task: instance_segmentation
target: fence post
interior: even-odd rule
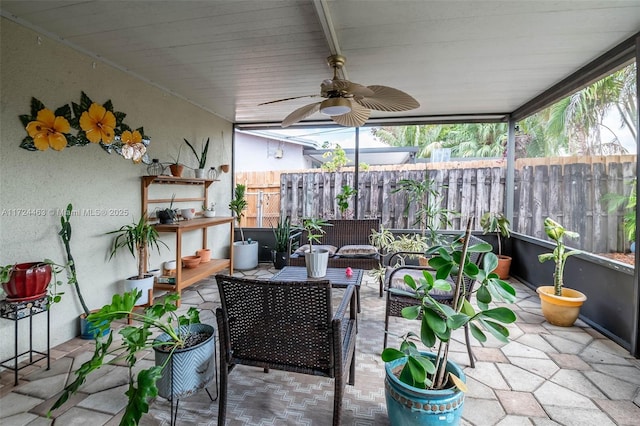
[[[258,191],[257,208],[257,226],[258,228],[262,228],[263,224],[263,201],[264,191],[260,190]]]

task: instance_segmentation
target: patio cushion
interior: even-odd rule
[[[329,256],[332,257],[336,254],[337,249],[338,248],[332,245],[323,245],[315,244],[313,245],[314,249],[323,249],[328,251],[329,252]],[[310,245],[307,244],[300,246],[294,253],[300,256],[304,256],[304,253],[309,251],[309,246]]]
[[[374,257],[378,256],[378,252],[377,248],[371,245],[345,245],[340,247],[336,253],[337,256],[344,257]]]

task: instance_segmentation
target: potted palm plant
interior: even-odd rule
[[[382,353],[386,374],[385,390],[390,423],[396,425],[434,424],[438,423],[459,424],[466,388],[464,375],[461,368],[449,358],[449,344],[453,331],[468,325],[474,338],[481,342],[487,341],[487,333],[504,342],[508,342],[509,330],[501,324],[513,323],[517,319],[512,310],[504,306],[490,307],[492,300],[511,303],[515,301],[515,290],[493,272],[497,264],[497,256],[491,252],[491,244],[485,243],[469,246],[470,220],[465,233],[448,247],[442,246],[430,250],[434,255],[428,262],[434,271],[425,271],[417,283],[409,274],[405,278],[408,291],[397,290],[416,298],[416,305],[402,309],[403,317],[409,319],[421,319],[420,335],[409,331],[403,337],[399,348],[386,348]],[[454,292],[453,303],[449,305],[441,303],[430,294],[434,292]],[[465,294],[463,275],[477,281],[476,287],[471,294]],[[480,267],[471,262],[469,256],[471,252],[485,253]],[[437,347],[435,353],[419,350],[415,341],[419,341],[427,348]],[[477,308],[471,304],[474,297]],[[455,286],[450,285],[455,278]]]
[[[209,137],[206,142],[202,146],[199,155],[198,153],[193,145],[186,139],[183,140],[191,150],[197,160],[198,166],[194,171],[196,178],[204,178],[206,170],[205,170],[210,139],[209,141]]]
[[[150,303],[149,294],[153,288],[154,282],[154,276],[150,274],[146,274],[148,258],[148,249],[156,249],[159,254],[161,245],[167,248],[169,247],[159,239],[159,234],[153,225],[149,223],[146,213],[144,213],[137,222],[125,225],[116,230],[106,233],[114,236],[109,259],[112,259],[120,249],[126,248],[137,261],[137,275],[129,277],[125,281],[125,291],[131,291],[138,288],[142,293],[141,304],[146,304]]]
[[[237,184],[234,190],[234,196],[229,204],[229,208],[237,220],[241,240],[234,242],[233,253],[233,268],[239,270],[247,270],[255,268],[258,263],[258,242],[250,240],[245,241],[243,231],[241,225],[242,218],[244,217],[244,211],[248,204],[245,197],[246,191],[246,186],[242,184]]]
[[[573,255],[581,253],[579,250],[568,250],[563,241],[564,237],[576,238],[580,236],[578,233],[566,230],[563,226],[550,218],[546,218],[544,222],[546,235],[555,242],[556,246],[553,252],[539,255],[538,258],[541,263],[550,260],[555,261],[555,267],[553,275],[554,281],[554,286],[541,286],[537,288],[537,292],[540,298],[542,311],[545,318],[548,322],[554,325],[568,327],[572,326],[578,317],[581,305],[587,300],[586,295],[576,290],[564,287],[564,269],[567,258]]]
[[[313,243],[319,243],[322,236],[325,232],[323,228],[325,226],[330,226],[332,225],[320,218],[304,218],[302,224],[301,229],[305,230],[309,245],[309,250],[305,252],[305,262],[308,276],[311,278],[320,278],[325,276],[328,262],[329,254],[328,250],[319,248],[313,249]]]
[[[502,254],[502,249],[501,238],[510,238],[510,221],[501,213],[486,212],[481,218],[480,223],[484,233],[495,232],[497,237],[498,249],[498,266],[495,271],[501,279],[507,279],[510,275],[510,267],[512,259],[511,257]]]
[[[119,330],[120,338],[115,339],[112,330],[107,338],[97,340],[92,358],[81,365],[75,372],[76,379],[66,386],[51,408],[49,414],[63,405],[69,397],[78,391],[92,372],[104,366],[125,364],[129,371],[128,377],[129,385],[126,391],[127,404],[119,425],[126,426],[137,425],[143,415],[149,411],[149,401],[158,395],[170,400],[188,395],[207,386],[215,374],[214,331],[212,326],[200,323],[198,310],[192,306],[184,315],[176,315],[179,294],[167,294],[163,300],[145,308],[143,312],[133,310],[139,304],[140,290],[114,295],[110,304],[89,315],[89,320],[93,323],[100,324],[101,330],[109,330],[113,321],[131,318],[134,325],[127,325]],[[155,351],[155,366],[144,369],[135,363],[145,357],[141,354],[151,349]],[[172,376],[181,378],[171,382]]]

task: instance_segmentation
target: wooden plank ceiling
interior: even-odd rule
[[[640,1],[425,1],[421,0],[385,1],[348,0],[338,1],[312,0],[280,1],[273,0],[145,1],[1,1],[1,15],[54,38],[184,98],[234,123],[279,122],[290,112],[317,99],[305,98],[268,105],[257,104],[282,98],[319,94],[321,81],[332,76],[325,57],[337,51],[347,57],[346,76],[352,81],[366,85],[378,84],[394,87],[413,95],[422,106],[406,113],[376,113],[371,117],[417,117],[453,114],[501,114],[513,111],[603,53],[640,31]],[[324,119],[319,112],[310,119]]]

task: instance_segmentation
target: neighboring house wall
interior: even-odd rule
[[[72,252],[75,257],[81,288],[90,308],[98,308],[109,302],[113,294],[121,291],[120,281],[136,273],[135,260],[125,251],[114,259],[107,261],[111,237],[104,234],[140,217],[141,210],[140,176],[147,174],[146,165],[133,163],[116,154],[107,154],[100,146],[68,147],[61,151],[30,152],[18,146],[27,133],[17,116],[30,113],[30,101],[33,96],[53,110],[66,103],[79,102],[82,90],[94,101],[101,104],[110,99],[116,111],[127,113],[125,121],[134,128],[142,126],[151,139],[149,155],[166,163],[185,139],[196,142],[211,136],[208,167],[218,165],[217,158],[231,158],[232,124],[204,110],[110,66],[2,17],[0,28],[1,91],[0,178],[0,264],[33,261],[49,258],[61,264],[66,259],[58,233],[60,222],[56,209],[62,210],[71,202],[76,210],[95,209],[107,213],[93,216],[83,213],[72,218]],[[73,289],[65,284],[63,301],[51,307],[51,348],[79,334],[78,317],[81,310]],[[209,190],[210,200],[218,203],[218,214],[229,215],[227,205],[231,195],[231,173],[223,175]],[[0,320],[0,360],[13,356],[13,322]],[[216,256],[224,256],[228,250],[228,230],[211,229],[207,236]],[[160,267],[162,261],[175,258],[173,234],[161,237],[172,249],[163,249],[160,255],[152,253],[150,263],[151,268]],[[34,350],[45,345],[44,314],[34,318]],[[201,234],[193,231],[184,237],[183,253],[192,254],[201,242]],[[20,321],[20,352],[28,343],[28,322]],[[190,153],[183,148],[181,160],[190,164]],[[109,214],[109,209],[130,211],[130,215]],[[167,193],[182,191],[183,186],[165,188]]]
[[[311,168],[311,163],[303,158],[303,146],[297,144],[282,142],[243,133],[237,132],[235,139],[235,149],[236,161],[234,167],[234,172],[256,171],[292,170]],[[278,150],[281,150],[282,158],[276,158]]]

